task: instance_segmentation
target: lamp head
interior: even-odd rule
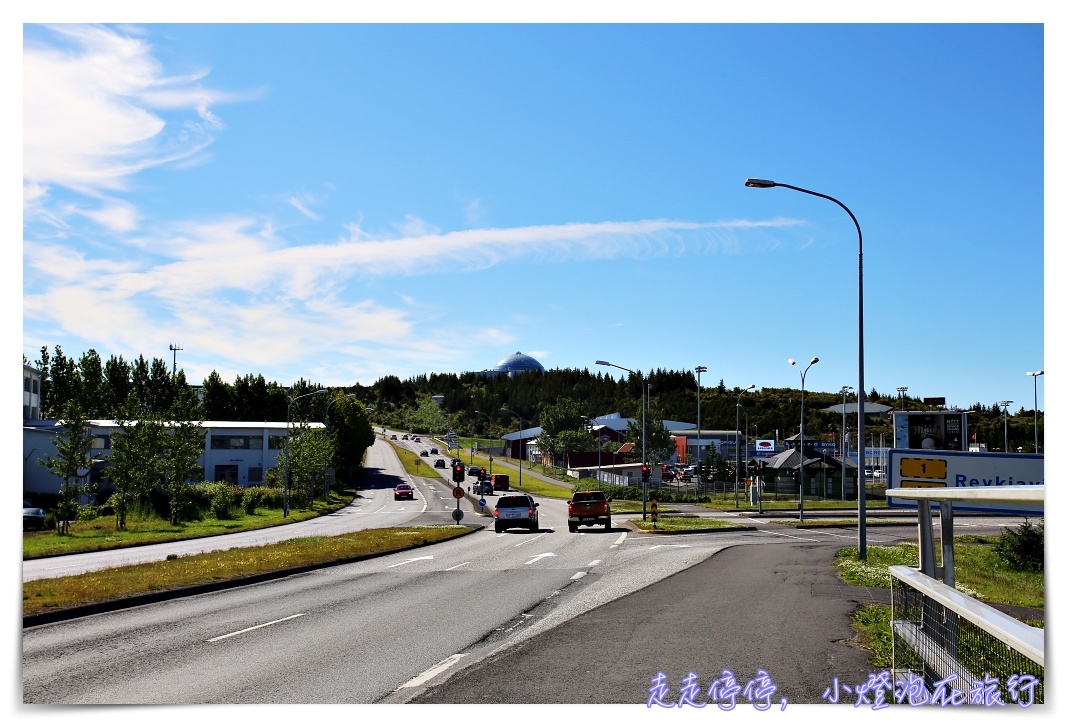
[[[795,361],[793,358],[789,358],[788,360],[788,364],[792,365],[796,365]]]
[[[754,178],[748,178],[745,182],[745,186],[753,188],[769,188],[777,186],[776,182],[769,180]]]
[[[809,365],[817,363],[819,360],[819,358],[817,357],[813,357]]]
[[[594,363],[597,365],[604,366],[610,366],[612,365],[608,362],[604,360],[598,360]]]

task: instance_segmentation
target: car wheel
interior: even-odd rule
[[[573,533],[576,532],[577,528],[575,525],[569,523],[568,528],[569,532]]]
[[[611,530],[611,523],[610,519],[605,522],[604,526],[604,530],[607,531]]]
[[[495,528],[495,532],[499,534],[500,533],[504,530],[500,525],[496,525]]]

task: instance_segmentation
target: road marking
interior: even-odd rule
[[[599,559],[591,561],[587,566],[592,567],[597,565],[603,561]]]
[[[840,532],[829,532],[821,531],[814,529],[804,529],[810,533],[815,533],[842,538],[849,539],[851,540],[856,538],[856,534],[851,532],[846,533],[844,534]]]
[[[530,561],[524,563],[525,565],[529,565],[534,563],[546,557],[555,556],[556,554],[548,552],[534,556]]]
[[[450,567],[444,570],[447,571],[455,569],[468,564],[472,562],[464,562],[451,567]]]
[[[758,533],[765,533],[770,535],[785,536],[783,537],[793,538],[797,540],[813,541],[817,541],[817,539],[812,539],[795,536],[781,532],[769,531],[758,529]]]
[[[617,548],[627,538],[628,534],[627,532],[622,533],[616,541],[616,542],[611,545],[610,544],[610,548]]]
[[[244,633],[282,622],[288,621],[304,615],[304,613],[300,613],[265,623],[223,635],[208,639],[207,642],[213,642],[221,640]]]
[[[435,558],[431,555],[427,556],[414,558],[401,562],[387,566],[386,568],[392,568],[398,566],[404,565],[410,563],[421,560],[427,560]]]
[[[545,535],[544,533],[540,533],[540,534],[532,538],[526,540],[522,542],[515,544],[515,547],[518,547],[536,540],[541,537]]]
[[[576,580],[580,579],[589,573],[584,571],[580,571],[571,577],[571,580]]]
[[[399,687],[404,688],[417,687],[450,667],[464,657],[467,653],[459,653],[451,656],[443,660],[436,665],[405,683]]]
[[[688,544],[660,544],[662,545],[650,546],[648,550],[653,550],[659,548],[668,547],[688,548],[692,546]]]

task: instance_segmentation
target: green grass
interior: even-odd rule
[[[992,548],[998,537],[964,535],[954,539],[954,555],[956,586],[958,590],[987,602],[1044,609],[1044,573],[1022,572],[1013,569],[996,555]],[[918,547],[914,542],[887,547],[869,546],[867,550],[868,560],[859,561],[857,548],[844,548],[837,551],[835,564],[842,579],[850,584],[890,588],[889,565],[918,565]],[[851,622],[862,644],[872,652],[869,661],[873,667],[881,669],[892,667],[892,637],[890,629],[892,611],[890,605],[863,605],[853,613]],[[940,546],[936,546],[936,553],[940,553]]]
[[[813,498],[805,497],[805,509],[851,510],[855,512],[859,503],[855,500],[820,500]],[[799,502],[797,498],[792,499],[772,500],[765,498],[762,505],[762,511],[777,511],[786,510],[795,511],[799,509]],[[733,493],[727,497],[716,496],[710,500],[702,500],[700,505],[718,510],[731,511],[735,510]],[[866,509],[878,510],[887,508],[885,499],[874,498],[870,497],[866,501]],[[751,511],[756,510],[760,507],[748,503],[743,492],[740,491],[738,510]]]
[[[693,530],[719,528],[738,528],[738,524],[718,519],[683,517],[660,517],[655,524],[652,520],[630,519],[635,524],[642,530],[649,530],[682,532]]]
[[[114,516],[105,516],[89,521],[73,521],[68,535],[61,535],[53,531],[23,533],[23,558],[27,558],[99,551],[124,547],[167,542],[244,531],[302,521],[333,512],[347,504],[356,496],[356,490],[349,489],[332,489],[329,499],[316,502],[315,507],[307,510],[291,510],[288,518],[284,517],[282,509],[258,508],[255,514],[247,515],[237,507],[233,511],[233,518],[222,520],[207,515],[203,520],[186,522],[173,527],[167,519],[129,515],[126,530],[116,530]]]
[[[459,526],[407,526],[398,528],[372,529],[331,537],[302,537],[275,544],[246,548],[238,548],[98,571],[72,576],[35,580],[23,584],[23,614],[28,615],[183,587],[207,584],[289,568],[330,563],[346,559],[434,543],[468,533],[469,529]]]

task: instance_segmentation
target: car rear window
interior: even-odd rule
[[[508,507],[529,507],[530,503],[526,497],[518,496],[507,496],[500,498],[497,502],[497,508]]]
[[[606,500],[603,492],[597,492],[580,492],[575,494],[573,498],[573,502],[601,502]]]

